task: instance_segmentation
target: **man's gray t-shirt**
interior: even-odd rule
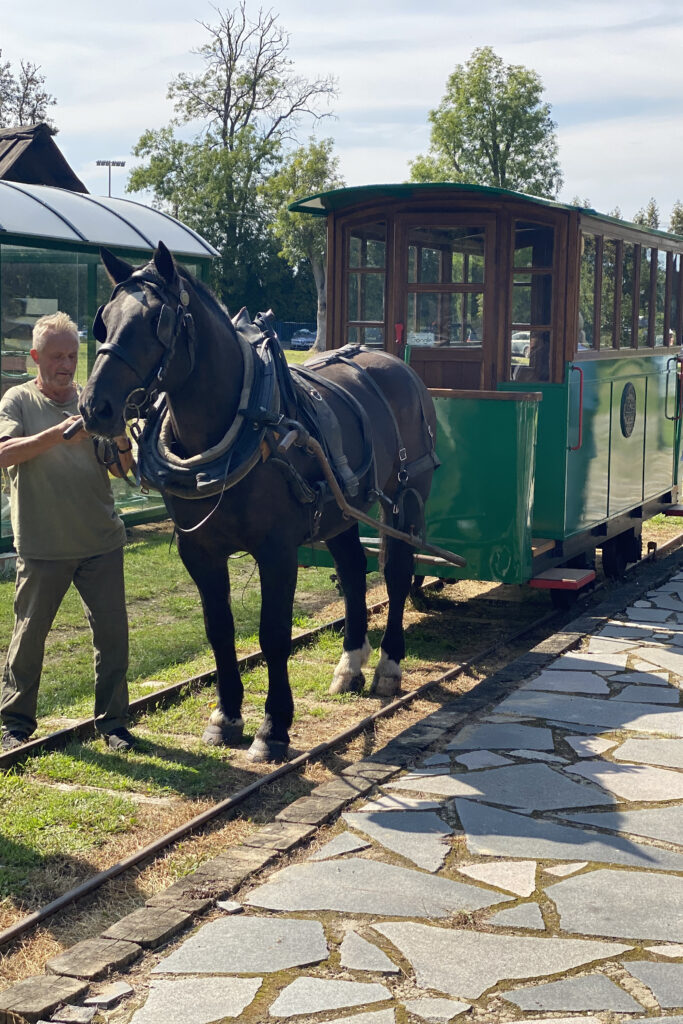
[[[108,472],[96,459],[92,442],[90,438],[78,444],[61,444],[25,462],[9,467],[11,486],[11,519],[16,550],[23,558],[42,559],[70,559],[91,557],[113,551],[125,542],[125,528],[115,509]],[[32,380],[7,390],[0,403],[0,438],[32,436],[78,413],[78,397],[62,405],[43,395]]]

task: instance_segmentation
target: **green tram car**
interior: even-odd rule
[[[660,512],[677,513],[681,409],[682,261],[683,238],[579,208],[499,189],[459,184],[402,184],[338,189],[298,200],[289,209],[327,219],[328,244],[327,349],[354,342],[385,349],[410,363],[432,391],[438,418],[437,452],[441,460],[427,508],[428,539],[467,558],[465,570],[421,554],[416,561],[417,573],[546,587],[559,604],[594,579],[595,550],[601,548],[605,573],[616,577],[641,555],[642,521]],[[324,562],[321,550],[302,550],[302,564]],[[372,561],[378,542],[369,536],[364,542]]]

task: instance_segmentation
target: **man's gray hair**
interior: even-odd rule
[[[32,337],[33,348],[37,351],[41,351],[50,335],[57,334],[72,334],[77,342],[79,337],[77,325],[66,313],[60,311],[40,317],[33,326]]]

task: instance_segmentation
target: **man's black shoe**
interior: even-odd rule
[[[104,735],[110,749],[119,752],[128,752],[136,746],[136,738],[124,727],[119,727]]]
[[[29,738],[28,734],[14,731],[5,731],[2,736],[2,751],[7,752],[14,750],[28,742]]]

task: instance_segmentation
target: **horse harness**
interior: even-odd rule
[[[324,505],[335,497],[325,480],[306,481],[281,443],[284,434],[297,433],[296,447],[307,449],[307,438],[318,442],[344,495],[372,505],[377,500],[399,520],[409,479],[439,465],[432,434],[422,402],[422,392],[415,377],[424,439],[424,451],[410,461],[392,407],[368,371],[353,360],[366,349],[354,344],[323,354],[305,367],[289,367],[274,327],[272,312],[258,314],[253,323],[244,308],[232,321],[244,361],[244,376],[238,414],[222,439],[208,450],[185,459],[176,454],[165,390],[174,372],[180,337],[184,335],[189,374],[194,366],[196,339],[193,317],[188,310],[189,294],[180,277],[171,288],[154,269],[148,266],[114,288],[111,299],[132,279],[149,288],[162,303],[155,335],[165,350],[160,365],[143,379],[131,356],[116,342],[106,342],[106,328],[99,308],[93,327],[94,337],[104,342],[97,351],[122,359],[135,373],[141,384],[128,395],[125,413],[134,420],[131,430],[138,443],[138,474],[143,487],[186,499],[201,499],[222,494],[243,479],[257,463],[268,458],[284,472],[296,499],[313,507],[310,540],[316,536]],[[350,368],[363,388],[384,406],[392,423],[399,464],[398,487],[392,498],[385,495],[379,487],[371,425],[363,405],[346,389],[315,372],[337,361]],[[362,455],[359,467],[351,468],[345,453],[339,419],[320,389],[334,395],[350,409],[359,426],[362,440]],[[140,431],[139,422],[144,416],[144,427]]]

